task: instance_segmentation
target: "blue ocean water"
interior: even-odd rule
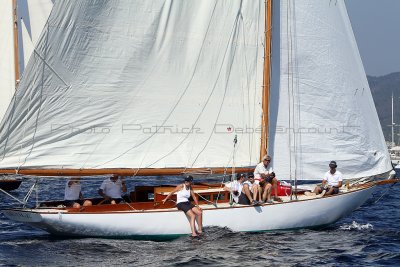
[[[323,230],[304,230],[277,232],[251,233],[236,233],[224,228],[205,228],[206,235],[200,239],[193,240],[189,237],[184,236],[174,240],[161,242],[124,239],[82,238],[56,238],[42,231],[9,220],[0,214],[0,266],[115,266],[119,265],[140,266],[271,266],[304,266],[315,265],[338,266],[400,266],[400,214],[399,210],[400,198],[400,185],[386,185],[378,187],[371,199],[349,216]],[[65,179],[40,182],[38,200],[55,199],[63,199]],[[143,179],[127,180],[128,187],[143,184],[177,183],[179,179],[165,181],[160,178],[141,178]],[[97,189],[101,181],[83,180],[84,192],[87,197],[95,197]],[[32,184],[33,180],[24,180],[20,189],[11,193],[21,199]],[[13,203],[8,197],[0,195],[1,208],[8,207]],[[34,193],[31,198],[37,199]]]

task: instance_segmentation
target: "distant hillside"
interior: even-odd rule
[[[371,76],[367,76],[370,87],[382,128],[386,141],[391,141],[391,97],[393,91],[394,97],[394,122],[398,125],[400,125],[400,72],[378,77]],[[395,142],[400,145],[400,127],[395,127]]]

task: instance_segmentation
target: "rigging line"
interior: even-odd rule
[[[35,54],[41,59],[45,66],[46,65],[57,77],[58,78],[63,82],[65,86],[70,87],[70,85],[65,81],[64,80],[56,71],[50,64],[46,62],[46,61],[39,53],[35,48],[34,50],[34,54]]]
[[[298,58],[296,57],[297,53],[297,42],[294,42],[294,48],[293,50],[295,54],[293,63],[294,65],[294,73],[295,73],[297,78],[296,78],[294,86],[297,98],[297,109],[295,109],[297,112],[297,120],[298,128],[302,127],[301,126],[301,95],[300,90],[299,73]],[[302,164],[301,165],[302,159],[301,161],[302,153],[302,134],[300,130],[297,134],[296,145],[295,171],[295,190],[297,190],[297,186],[298,174],[300,177],[298,178],[303,179]],[[293,26],[294,35],[296,36],[297,30],[295,22]],[[296,21],[296,12],[294,12],[293,17],[294,21]],[[292,4],[296,5],[295,2]],[[294,10],[296,10],[295,7]]]
[[[9,116],[7,116],[9,124],[8,122],[8,126],[6,132],[5,130],[6,135],[5,142],[3,149],[3,153],[1,161],[3,161],[5,157],[6,153],[6,150],[9,139],[11,135],[10,133],[11,123],[15,113],[17,104],[16,105],[17,99],[17,94],[21,91],[15,91],[14,94],[12,101],[12,106],[10,112],[5,113],[8,114],[12,114]],[[1,130],[4,128],[0,128],[0,133],[4,131]],[[2,118],[5,120],[5,117]]]
[[[230,42],[230,41],[233,37],[238,19],[238,17],[240,13],[238,13],[233,27],[228,42],[227,46],[225,49],[225,51],[220,68],[213,87],[210,93],[207,98],[205,103],[202,108],[196,119],[192,125],[191,129],[182,140],[178,144],[178,145],[163,156],[147,166],[145,167],[149,167],[170,155],[171,154],[178,149],[189,136],[195,126],[199,120],[212,96],[216,88],[216,86],[222,71],[223,64],[225,60]],[[215,129],[215,125],[214,123],[214,127]],[[193,162],[192,167],[194,163],[195,162]]]
[[[228,88],[229,80],[231,73],[232,67],[235,60],[237,45],[234,45],[233,54],[234,55],[231,61],[231,63],[229,69],[229,74],[225,82],[225,88],[221,103],[214,123],[213,130],[210,134],[205,144],[196,157],[191,166],[193,166],[199,157],[204,151],[209,143],[215,131],[214,130],[219,119],[222,109],[223,105],[225,101],[226,95]],[[241,14],[240,13],[239,20],[235,24],[239,23],[243,19]],[[236,33],[234,33],[234,35],[232,39],[233,44],[235,39],[236,40],[239,38],[235,38]],[[219,76],[218,74],[218,76],[215,85],[215,87],[218,80]],[[227,48],[226,53],[228,49],[229,48]],[[225,60],[225,55],[224,58]]]
[[[394,184],[391,184],[389,188],[375,201],[374,200],[373,204],[376,204],[382,197],[386,195],[393,186],[397,184],[396,183],[392,183]]]
[[[146,142],[158,133],[158,131],[162,128],[173,113],[183,98],[190,86],[194,78],[197,69],[199,64],[200,59],[204,49],[206,41],[213,19],[215,16],[215,12],[217,4],[216,2],[215,2],[208,26],[204,36],[202,44],[198,55],[196,61],[192,74],[184,90],[181,94],[179,98],[172,108],[170,112],[167,115],[167,116],[159,127],[156,127],[156,131],[147,138],[130,148],[116,157],[110,160],[98,165],[97,165],[92,168],[96,168],[109,163],[115,160],[116,160],[129,152],[134,149],[138,147]]]
[[[45,67],[47,66],[60,80],[64,82],[66,86],[68,86],[65,82],[46,61],[46,60],[39,55],[39,53],[35,52],[36,56],[37,54],[42,61],[42,64],[41,83],[39,86],[40,90],[39,91],[39,102],[34,125],[34,130],[32,138],[32,144],[26,157],[25,158],[23,163],[18,166],[17,171],[24,165],[31,154],[35,145],[35,140],[38,127],[39,118],[41,113],[41,108],[43,103],[43,99],[44,79]],[[47,33],[44,43],[45,46],[48,47],[49,39],[49,37]]]
[[[261,0],[260,2],[259,0],[259,6],[258,10],[259,10],[258,14],[258,18],[257,20],[259,23],[257,23],[256,37],[256,54],[255,58],[258,59],[259,55],[259,48],[260,44],[259,43],[260,39],[258,38],[260,35],[260,28],[262,29],[264,28],[260,26],[260,21],[264,22],[265,21],[260,19],[261,17],[264,19],[265,13],[263,17],[262,14],[263,9],[264,11],[264,5]],[[255,114],[256,109],[257,91],[261,91],[256,89],[258,89],[257,82],[258,73],[259,67],[258,69],[258,64],[256,64],[255,73],[255,79],[254,86],[252,110],[253,110],[252,123],[253,128],[255,125],[255,121],[256,117],[258,118]],[[252,135],[250,139],[250,147],[253,148],[254,139],[254,135]],[[250,149],[250,164],[252,161],[252,149]],[[262,38],[264,38],[264,33]],[[266,29],[269,30],[271,29]],[[261,44],[262,46],[262,41]],[[261,88],[262,90],[262,85]]]
[[[215,207],[217,208],[217,207],[216,203],[213,202],[207,199],[198,193],[194,193],[197,195],[206,202],[210,203],[211,204]]]
[[[247,57],[247,53],[244,53],[244,62],[245,70],[246,76],[245,74],[247,88],[246,92],[247,94],[247,98],[246,96],[247,102],[247,112],[248,118],[247,120],[249,124],[251,120],[250,100],[250,88],[251,88],[250,84],[248,68]],[[243,47],[247,47],[245,31],[245,25],[243,22],[243,16],[242,18],[242,24],[241,22],[242,29]],[[251,162],[251,136],[248,140],[249,157],[249,162]],[[244,100],[242,103],[242,114],[245,114],[245,107]],[[243,125],[246,125],[245,116],[245,115],[243,117]]]
[[[300,127],[300,100],[299,87],[297,86],[298,82],[298,77],[295,81],[295,75],[298,74],[298,63],[296,55],[297,48],[296,43],[293,39],[296,35],[296,23],[291,23],[290,38],[290,42],[291,62],[292,66],[291,79],[292,105],[293,119],[293,142],[294,164],[294,183],[295,191],[297,191],[297,183],[299,155],[298,153],[299,141],[300,135],[296,135],[295,126]],[[296,20],[296,10],[295,5],[297,4],[293,0],[290,4],[291,15],[292,21],[295,22]],[[294,194],[295,198],[297,199],[297,194]]]
[[[294,82],[295,70],[295,62],[296,58],[294,52],[294,46],[293,35],[295,35],[294,29],[295,25],[294,21],[296,21],[295,18],[295,7],[292,6],[296,4],[295,3],[289,0],[289,5],[291,20],[289,37],[290,35],[290,47],[291,61],[290,59],[292,71],[291,72],[291,94],[292,100],[293,124],[293,142],[294,164],[294,182],[296,183],[297,177],[296,179],[297,173],[297,138],[295,128],[298,124],[296,120],[296,98]]]
[[[287,55],[287,84],[288,104],[288,120],[289,128],[288,135],[289,155],[289,172],[290,182],[292,182],[292,166],[291,135],[291,111],[290,84],[290,55],[289,44],[288,42]],[[290,9],[289,4],[290,6],[290,0],[288,0],[286,10],[286,37],[289,43],[290,38],[289,19],[290,13]]]

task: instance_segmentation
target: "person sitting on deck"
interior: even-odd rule
[[[257,197],[261,203],[262,200],[262,197],[260,188],[259,184],[256,183],[254,177],[253,173],[249,173],[251,174],[248,174],[248,180],[243,183],[246,184],[247,184],[254,200],[255,201],[257,202]]]
[[[184,178],[184,183],[179,185],[172,191],[171,191],[163,201],[163,205],[173,194],[177,193],[177,206],[178,210],[180,210],[184,212],[190,224],[192,234],[192,238],[202,234],[202,210],[199,206],[198,200],[192,188],[192,184],[193,178],[192,176],[188,176]],[[195,207],[189,200],[190,197],[192,197],[196,205]],[[195,221],[197,224],[198,228],[196,233]]]
[[[273,202],[271,199],[271,194],[272,184],[267,182],[265,177],[260,179],[259,184],[260,190],[259,190],[261,197],[261,202],[264,203],[268,203],[272,204]]]
[[[342,182],[343,178],[342,173],[336,170],[337,166],[336,161],[331,161],[329,165],[330,169],[330,170],[326,172],[324,177],[322,181],[322,186],[318,186],[314,189],[313,193],[308,192],[304,193],[309,196],[314,195],[319,195],[320,197],[324,195],[330,195],[337,194],[339,193],[339,189],[342,185]]]
[[[245,183],[244,184],[245,178],[245,174],[237,174],[237,180],[231,182],[226,184],[224,188],[225,191],[229,191],[232,193],[234,201],[239,204],[246,205],[255,205],[259,203],[253,199],[253,195],[249,188],[249,184]]]
[[[263,194],[263,199],[262,199],[264,202],[270,200],[271,193],[270,186],[267,186],[267,184],[270,184],[274,190],[274,200],[277,201],[281,202],[282,201],[278,196],[277,184],[278,182],[272,167],[270,163],[272,158],[268,155],[264,155],[262,162],[258,163],[254,171],[254,176],[257,183],[260,183],[260,188],[262,188]]]
[[[125,183],[123,179],[122,178],[118,179],[118,175],[113,175],[113,176],[103,181],[98,191],[99,195],[100,195],[105,198],[104,199],[102,203],[105,204],[116,204],[120,203],[123,199],[122,198],[122,192],[127,192],[127,188]]]
[[[80,177],[75,177],[69,179],[66,184],[65,189],[64,204],[66,207],[81,208],[82,204],[84,206],[91,206],[92,202],[89,200],[84,200],[83,195],[81,189]]]

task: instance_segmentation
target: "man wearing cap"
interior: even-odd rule
[[[342,185],[342,182],[343,178],[342,173],[336,170],[337,166],[336,161],[331,161],[329,165],[330,169],[325,175],[322,181],[322,186],[317,186],[314,190],[314,194],[329,195],[337,194],[339,193],[339,189]]]
[[[249,188],[249,184],[245,183],[245,178],[246,178],[245,174],[241,173],[243,174],[237,174],[237,180],[231,182],[226,184],[224,188],[225,191],[230,191],[232,194],[234,201],[239,204],[246,205],[257,205],[258,203],[253,199],[253,195]]]
[[[260,184],[260,191],[262,187],[263,193],[263,201],[269,201],[271,196],[271,184],[274,191],[274,200],[278,201],[282,201],[281,200],[278,196],[277,189],[277,180],[275,176],[275,174],[272,167],[270,163],[271,162],[271,158],[269,155],[265,155],[262,160],[256,167],[254,171],[254,175],[256,182]]]

